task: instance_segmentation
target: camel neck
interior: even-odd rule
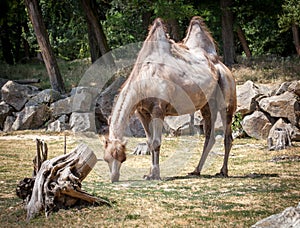
[[[134,104],[134,99],[132,99],[132,93],[131,93],[128,85],[124,87],[122,91],[119,95],[114,107],[111,118],[109,130],[109,139],[112,140],[120,140],[122,141],[124,136],[125,130],[129,121],[130,114]]]

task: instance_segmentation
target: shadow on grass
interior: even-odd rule
[[[203,178],[207,179],[220,178],[225,178],[219,175],[203,175],[199,176],[193,175],[188,175],[184,176],[179,176],[167,177],[162,180],[167,181],[177,180],[192,179],[199,179]],[[267,174],[252,173],[242,176],[233,176],[225,177],[228,178],[238,178],[245,179],[247,178],[252,179],[266,178],[275,177],[279,177],[279,175],[275,173]]]

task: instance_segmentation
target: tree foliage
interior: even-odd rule
[[[221,28],[221,13],[219,1],[201,0],[203,1],[190,0],[186,1],[180,0],[114,0],[108,1],[96,0],[95,8],[99,13],[101,22],[111,50],[129,43],[143,41],[147,34],[147,28],[154,18],[161,17],[171,25],[171,38],[174,31],[181,40],[184,36],[186,28],[190,18],[195,15],[199,15],[204,18],[219,46],[221,55],[223,47]],[[252,55],[274,54],[279,55],[292,55],[296,53],[293,44],[293,36],[290,29],[293,24],[300,25],[300,7],[299,0],[234,0],[231,9],[234,15],[234,28],[241,28],[251,51]],[[90,56],[87,23],[79,0],[49,1],[39,0],[52,47],[55,54],[62,59],[71,60]],[[0,60],[13,64],[26,58],[35,56],[39,48],[26,12],[23,0],[1,0],[0,5],[0,47],[2,51],[0,55]],[[238,55],[244,53],[236,35],[235,40],[235,50]]]
[[[282,31],[286,31],[291,28],[292,25],[295,24],[299,26],[300,24],[300,4],[299,0],[284,0],[282,6],[282,11],[280,15],[279,16],[278,24]]]

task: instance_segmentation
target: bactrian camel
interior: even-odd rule
[[[236,108],[236,96],[234,79],[230,71],[218,58],[214,40],[200,17],[194,17],[191,21],[185,39],[179,45],[167,37],[162,19],[155,19],[144,42],[130,76],[124,84],[115,104],[111,116],[109,127],[109,135],[105,143],[105,149],[104,160],[108,163],[110,170],[112,183],[119,180],[121,164],[126,160],[124,134],[125,128],[131,115],[135,112],[138,116],[144,128],[152,158],[152,165],[149,174],[143,177],[148,180],[160,180],[159,156],[162,138],[163,122],[165,116],[176,116],[191,113],[200,110],[205,121],[205,140],[203,152],[198,165],[191,174],[199,175],[209,152],[215,141],[214,128],[217,112],[220,112],[225,130],[224,141],[225,151],[224,162],[219,175],[228,176],[228,158],[232,143],[231,121]]]

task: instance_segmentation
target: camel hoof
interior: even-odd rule
[[[228,178],[228,174],[226,174],[222,172],[218,173],[216,173],[215,176],[218,177],[224,178]]]
[[[194,172],[188,173],[188,176],[200,176],[200,172],[196,171],[192,171]]]
[[[150,175],[145,175],[143,176],[144,180],[160,180],[162,179],[158,176]]]

